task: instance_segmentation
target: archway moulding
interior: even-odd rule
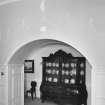
[[[34,39],[21,44],[19,46],[15,48],[11,54],[7,59],[5,63],[6,64],[8,65],[12,58],[15,54],[17,52],[22,48],[25,46],[26,46],[33,43],[45,44],[46,45],[50,43],[51,45],[51,43],[54,44],[58,44],[62,45],[73,48],[74,49],[78,52],[81,54],[79,55],[86,57],[86,59],[92,69],[92,66],[89,61],[87,57],[85,56],[78,50],[74,47],[72,46],[67,42],[61,40],[53,39],[49,39],[45,38],[47,39]]]

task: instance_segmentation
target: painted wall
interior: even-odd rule
[[[21,1],[8,4],[4,5],[0,5],[0,63],[2,67],[4,64],[11,55],[13,55],[14,51],[24,44],[33,40],[41,39],[46,38],[54,39],[58,40],[63,41],[71,45],[75,48],[79,50],[82,54],[86,56],[92,65],[93,67],[93,75],[92,79],[93,83],[93,89],[99,85],[96,81],[94,85],[95,77],[94,79],[95,71],[105,71],[105,41],[105,11],[104,13],[105,7],[105,1],[103,0],[88,1],[80,0],[81,1],[73,0],[46,0],[45,5],[45,12],[42,12],[40,8],[41,0],[21,0]],[[5,79],[0,79],[0,83],[2,84],[0,87],[0,91],[5,88],[5,82],[3,82]],[[100,103],[100,104],[105,103],[105,99],[104,101],[105,96],[102,95],[103,99]],[[98,88],[94,93],[101,90],[100,89]],[[96,105],[95,103],[95,99],[93,99],[93,104]],[[7,74],[7,69],[3,71]],[[41,27],[45,26],[46,28],[44,29]],[[104,80],[102,86],[105,85]],[[5,96],[6,96],[5,90],[4,92]],[[5,78],[6,78],[7,75],[5,75]],[[0,69],[1,73],[2,69]],[[93,96],[95,97],[95,93]],[[1,95],[0,99],[2,99]],[[0,77],[1,78],[1,74]]]
[[[13,53],[14,49],[18,49],[17,48],[25,43],[29,42],[31,40],[46,38],[57,39],[68,43],[77,49],[85,55],[89,60],[93,66],[103,66],[105,65],[104,61],[105,61],[104,51],[105,35],[104,27],[105,19],[105,14],[103,10],[105,9],[104,2],[100,1],[91,1],[87,2],[82,0],[80,2],[71,0],[47,0],[45,3],[45,10],[44,14],[40,9],[41,0],[22,0],[24,1],[15,2],[7,5],[1,6],[0,7],[0,45],[1,51],[0,58],[0,63],[4,63],[8,57],[9,56]],[[47,27],[45,32],[39,30],[42,26],[46,26]]]
[[[25,74],[24,76],[25,90],[31,89],[30,88],[30,83],[32,80],[36,80],[37,82],[37,97],[40,97],[40,90],[39,90],[42,79],[42,66],[41,61],[42,63],[42,58],[40,57],[46,56],[50,56],[48,55],[52,52],[53,53],[57,51],[59,49],[61,49],[67,52],[67,53],[71,53],[72,55],[76,57],[77,56],[83,56],[82,54],[72,47],[67,45],[62,42],[57,41],[53,40],[37,40],[39,41],[35,41],[28,44],[24,46],[15,53],[15,54],[10,61],[9,64],[14,65],[13,68],[9,68],[11,73],[11,70],[18,71],[16,70],[21,71],[23,71],[23,69],[21,70],[22,67],[21,66],[17,66],[19,63],[19,65],[24,63],[24,59],[34,59],[35,61],[35,73],[33,74]],[[91,103],[91,66],[87,60],[86,65],[86,83],[88,94],[88,105],[92,104]],[[13,90],[12,88],[11,92]],[[16,68],[15,66],[16,63]]]
[[[31,74],[25,74],[24,77],[25,81],[24,79],[25,83],[25,90],[31,89],[30,88],[30,84],[32,80],[36,80],[37,82],[37,84],[36,91],[37,89],[36,93],[37,97],[40,97],[40,87],[42,79],[42,57],[49,56],[50,53],[54,53],[55,52],[59,49],[61,49],[67,52],[68,53],[74,54],[72,55],[75,56],[81,56],[81,54],[71,47],[67,47],[62,45],[52,45],[48,46],[41,48],[37,51],[33,49],[32,53],[30,50],[30,52],[26,59],[34,59],[35,63],[34,61],[35,66],[34,64],[35,68],[35,73]],[[88,62],[86,62],[86,83],[88,94],[88,99],[87,101],[88,105],[92,104],[91,103],[91,68]],[[16,59],[15,59],[15,60],[19,61]],[[22,51],[23,52],[26,50]],[[24,48],[25,50],[25,47]]]
[[[32,53],[31,50],[27,58],[25,59],[34,59],[35,66],[34,64],[35,68],[35,73],[31,74],[27,74],[27,72],[24,77],[25,77],[25,81],[26,87],[25,85],[26,90],[30,88],[30,83],[32,80],[36,80],[38,82],[37,91],[37,97],[40,97],[40,89],[39,91],[42,79],[42,57],[49,56],[50,53],[54,53],[55,52],[59,49],[61,49],[67,52],[69,52],[69,51],[75,56],[80,56],[82,55],[78,54],[78,51],[76,54],[76,51],[73,53],[74,50],[70,50],[74,48],[69,49],[71,48],[69,48],[61,45],[49,45],[51,46],[47,46],[43,48],[41,48],[41,49],[37,51],[36,52],[34,49]]]

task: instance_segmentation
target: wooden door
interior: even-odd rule
[[[93,95],[92,100],[92,105],[105,105],[105,73],[104,69],[97,68],[99,69],[97,71],[93,70],[92,73],[92,97]]]
[[[8,97],[8,105],[24,105],[24,74],[23,65],[17,64],[19,65],[15,64],[11,64],[13,65],[9,65],[8,74],[9,74],[8,77],[8,81],[9,79],[8,84],[8,94],[9,92]]]

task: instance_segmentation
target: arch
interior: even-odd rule
[[[10,75],[11,70],[15,71],[17,74],[14,75],[20,74],[18,73],[19,71],[17,70],[21,70],[22,65],[23,66],[22,62],[19,64],[19,62],[24,60],[25,59],[27,59],[28,54],[31,52],[39,51],[42,52],[40,51],[44,52],[41,50],[47,47],[47,46],[50,47],[59,46],[63,46],[67,48],[68,48],[68,52],[72,54],[76,53],[75,54],[75,55],[72,56],[78,56],[85,57],[86,59],[87,70],[86,71],[87,75],[86,80],[87,88],[89,95],[88,104],[90,105],[91,101],[91,72],[92,66],[89,62],[85,56],[76,49],[70,45],[64,42],[58,40],[52,39],[40,39],[36,40],[30,41],[20,46],[15,50],[14,51],[10,57],[9,58],[7,62],[7,64],[10,64],[10,67],[8,71],[9,77],[8,75],[8,80],[10,80],[11,82],[10,84],[9,83],[8,90],[11,86],[10,85],[11,84],[12,84],[12,79],[11,74]],[[40,85],[40,81],[38,81],[39,86]],[[70,48],[71,50],[72,48],[73,52],[71,52]],[[38,67],[40,66],[38,63]],[[39,71],[37,72],[40,72],[40,70],[38,69]],[[8,104],[11,105],[11,104],[12,103]],[[18,63],[19,65],[17,65]],[[11,91],[13,91],[12,89]],[[12,65],[13,64],[15,65]],[[19,78],[19,75],[18,76]],[[18,78],[17,79],[18,81]],[[10,90],[9,91],[10,93]]]
[[[50,45],[62,45],[73,49],[79,53],[80,55],[85,57],[85,55],[84,55],[79,51],[72,46],[65,42],[59,40],[51,39],[36,39],[38,40],[33,40],[25,43],[17,47],[9,57],[6,62],[6,64],[9,64],[16,54],[20,51],[22,50],[20,49],[22,49],[26,46],[32,46],[30,45],[34,46],[33,45],[37,46],[36,49],[38,49],[40,47],[44,47]],[[87,57],[86,58],[87,62],[90,66],[92,69],[92,66],[89,61]]]

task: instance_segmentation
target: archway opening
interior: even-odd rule
[[[36,91],[37,89],[36,95],[39,99],[40,97],[40,86],[42,79],[42,57],[47,56],[51,53],[53,53],[60,49],[64,50],[65,52],[70,53],[75,57],[85,57],[79,51],[68,44],[57,40],[49,39],[39,39],[41,40],[36,40],[28,43],[19,48],[12,56],[8,62],[9,66],[8,72],[9,74],[8,78],[9,82],[8,91],[9,89],[9,105],[13,105],[13,103],[17,103],[13,100],[12,99],[12,97],[17,98],[17,100],[18,104],[23,105],[23,103],[22,101],[24,97],[23,94],[24,92],[22,91],[28,90],[30,87],[30,83],[32,80],[36,80],[37,82],[37,86]],[[88,99],[87,104],[90,105],[91,103],[91,71],[92,67],[88,60],[86,58],[86,83],[88,94]],[[34,61],[34,73],[30,74],[24,74],[24,60],[30,60],[33,59]],[[12,101],[10,101],[11,99]],[[25,88],[22,88],[23,87]],[[22,89],[19,89],[20,88]]]

